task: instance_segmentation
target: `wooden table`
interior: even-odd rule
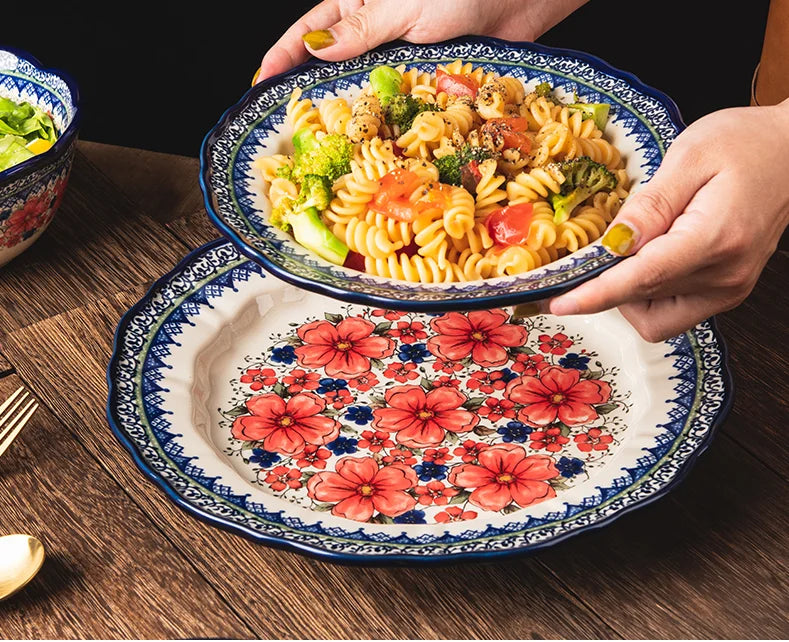
[[[140,472],[110,430],[105,414],[107,387],[105,377],[114,331],[121,315],[189,250],[220,236],[205,215],[198,184],[198,160],[81,141],[63,207],[47,232],[31,249],[0,271],[0,399],[25,384],[43,405],[0,463],[0,533],[29,532],[43,539],[49,555],[38,577],[22,592],[0,604],[0,638],[97,638],[432,639],[789,638],[787,553],[789,549],[788,360],[787,251],[776,251],[755,291],[743,305],[718,319],[729,349],[736,390],[734,406],[712,444],[680,486],[664,498],[620,517],[607,527],[586,532],[538,553],[498,561],[424,568],[344,567],[259,545],[195,519],[174,504]]]

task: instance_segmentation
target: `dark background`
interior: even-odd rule
[[[59,68],[73,76],[80,88],[83,117],[80,138],[196,157],[203,139],[228,107],[236,103],[247,90],[264,52],[277,40],[283,31],[315,3],[295,0],[285,3],[162,3],[154,8],[132,3],[103,3],[103,8],[79,7],[84,3],[62,3],[45,11],[37,2],[5,12],[0,45],[24,49],[49,67]],[[673,97],[687,125],[714,109],[749,104],[752,73],[759,59],[769,0],[754,0],[728,8],[722,3],[667,0],[658,3],[614,0],[593,0],[538,39],[541,44],[589,52]]]

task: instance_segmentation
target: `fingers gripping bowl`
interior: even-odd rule
[[[0,266],[7,263],[33,244],[49,225],[58,209],[66,188],[72,164],[80,117],[78,89],[73,79],[61,71],[44,67],[30,54],[14,49],[0,48],[0,99],[4,106],[3,115],[15,110],[11,103],[25,107],[10,118],[0,121],[0,135],[6,143],[22,139],[15,134],[29,132],[31,122],[46,117],[53,127],[52,135],[53,141],[42,147],[30,147],[37,152],[7,166],[0,173]],[[20,128],[13,130],[7,126],[10,119]],[[28,120],[23,119],[27,112],[33,114]],[[34,145],[42,142],[33,140]]]
[[[311,62],[255,86],[227,111],[202,142],[200,178],[209,218],[243,253],[288,283],[345,301],[408,311],[435,311],[486,309],[552,297],[598,274],[620,260],[604,250],[599,239],[624,200],[652,177],[668,147],[684,126],[672,100],[632,76],[582,52],[486,38],[464,38],[434,45],[389,45],[347,62]],[[328,238],[339,240],[340,254],[314,252],[309,243],[297,242],[298,226],[282,225],[283,215],[305,201],[305,174],[316,170],[299,166],[305,149],[338,135],[349,139],[349,164],[329,178],[331,192],[324,199],[306,195]],[[406,125],[399,121],[379,71],[396,72],[396,93],[419,105]],[[608,178],[567,207],[569,196],[578,185],[578,163],[593,167]]]

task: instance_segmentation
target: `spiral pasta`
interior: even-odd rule
[[[347,134],[348,124],[351,120],[352,116],[352,112],[351,107],[345,98],[339,97],[322,100],[318,105],[318,110],[323,129],[328,133]]]
[[[433,67],[398,65],[399,91],[418,107],[407,121],[393,120],[389,94],[380,98],[369,84],[352,99],[330,96],[314,102],[296,88],[285,104],[286,120],[293,131],[308,127],[320,141],[326,136],[346,137],[352,150],[346,172],[331,183],[331,197],[320,218],[349,251],[363,257],[364,271],[373,276],[423,283],[461,282],[510,277],[538,269],[599,239],[629,194],[630,183],[622,152],[608,138],[603,127],[575,104],[562,102],[552,93],[527,91],[526,79],[499,73],[456,58]],[[262,179],[272,206],[286,208],[296,202],[300,193],[295,156],[284,153],[267,153],[254,160],[253,169]],[[587,192],[559,216],[556,199],[571,192],[577,177],[569,167],[577,162],[597,164],[611,174],[608,186]],[[514,236],[504,236],[491,216],[507,216],[511,211],[519,228]]]
[[[339,223],[333,226],[332,230],[335,235],[346,243],[350,250],[375,259],[385,259],[403,247],[403,243],[399,241],[394,241],[390,238],[385,229],[369,223],[365,219],[353,218],[346,224]]]
[[[286,107],[286,117],[295,132],[303,128],[308,128],[314,131],[322,130],[323,127],[320,116],[319,109],[315,107],[310,99],[306,98],[302,98],[302,89],[296,88],[292,93]]]
[[[506,177],[497,173],[497,162],[493,159],[487,159],[479,164],[480,179],[475,188],[475,218],[484,217],[493,210],[501,206],[502,202],[507,199],[507,192],[500,187],[506,181]]]

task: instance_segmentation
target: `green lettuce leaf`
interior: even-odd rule
[[[37,138],[41,138],[50,142],[54,142],[56,138],[56,133],[53,121],[49,115],[40,108],[27,102],[17,103],[8,98],[0,97],[0,134],[11,134],[25,138],[28,142]]]
[[[0,138],[0,171],[3,171],[35,155],[27,148],[25,139],[19,136],[9,135],[2,135]]]
[[[58,136],[52,118],[42,109],[27,102],[16,102],[8,98],[0,97],[0,171],[7,169],[35,155],[26,145],[35,140],[41,139],[53,144]]]

